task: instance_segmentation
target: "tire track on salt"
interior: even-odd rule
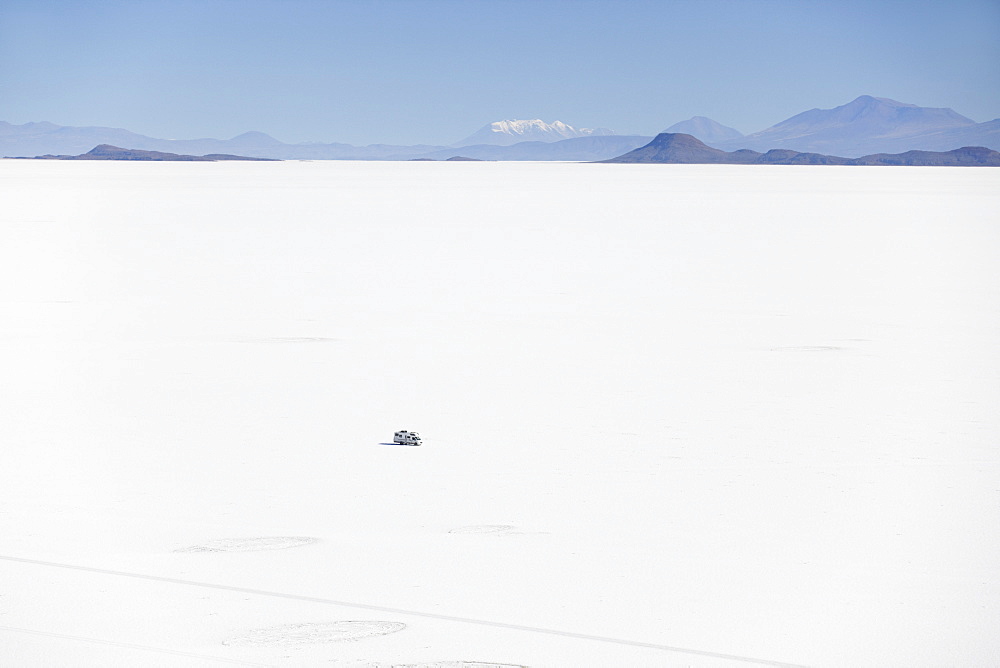
[[[294,594],[151,575],[9,556],[0,555],[0,560],[66,569],[212,589],[346,607],[363,610],[419,617],[438,620],[550,635],[693,655],[782,668],[808,668],[803,665],[744,656],[617,638],[586,634],[567,631],[439,614]]]

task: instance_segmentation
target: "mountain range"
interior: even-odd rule
[[[1000,166],[1000,152],[982,147],[965,147],[944,152],[914,150],[898,154],[876,154],[850,158],[784,149],[772,149],[764,153],[746,149],[729,152],[711,147],[689,134],[677,133],[660,133],[648,144],[618,157],[602,161],[607,163],[721,164],[822,165],[907,166]]]
[[[385,145],[354,146],[346,143],[284,143],[262,132],[248,132],[229,139],[159,139],[116,128],[59,126],[45,121],[15,125],[0,121],[0,156],[77,155],[103,144],[142,150],[193,155],[234,154],[265,159],[408,160],[417,158],[444,159],[458,155],[485,160],[542,160],[597,161],[613,158],[650,143],[652,136],[618,135],[605,128],[577,128],[558,121],[547,123],[538,119],[493,121],[454,145]],[[745,136],[709,118],[697,117],[670,126],[666,132],[693,135],[712,148],[728,151],[747,149],[760,152],[780,149],[853,158],[879,153],[900,153],[912,150],[941,152],[976,145],[1000,151],[1000,118],[980,124],[950,109],[923,107],[865,95],[834,109],[814,109],[795,115],[766,129]]]
[[[864,95],[844,105],[831,109],[813,109],[796,115],[764,130],[734,139],[711,139],[694,134],[710,145],[727,150],[741,149],[764,150],[780,148],[804,152],[832,153],[849,157],[858,157],[866,154],[899,152],[913,150],[945,151],[966,146],[982,146],[1000,150],[1000,119],[978,124],[948,108],[930,108]]]
[[[459,155],[484,160],[525,160],[594,161],[613,157],[648,143],[653,136],[641,136],[602,134],[597,131],[589,135],[564,124],[562,128],[553,123],[548,127],[556,129],[549,133],[536,126],[526,131],[525,135],[545,138],[506,144],[500,143],[483,143],[451,147],[432,145],[405,146],[377,144],[360,147],[342,143],[314,143],[286,144],[261,132],[248,132],[228,140],[208,139],[158,139],[115,128],[58,126],[50,123],[30,123],[18,126],[0,121],[0,155],[10,157],[84,154],[96,145],[105,144],[140,150],[194,155],[217,154],[234,154],[271,159],[408,160],[423,158],[442,160]],[[564,139],[559,133],[571,131],[582,135]],[[498,134],[488,138],[500,142],[509,141]]]

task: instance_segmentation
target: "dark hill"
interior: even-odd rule
[[[936,166],[1000,166],[1000,153],[984,147],[965,147],[945,152],[937,152],[916,150],[898,154],[875,154],[852,160],[849,164],[862,165]]]
[[[608,163],[723,164],[825,165],[896,165],[919,166],[1000,166],[1000,153],[984,147],[967,147],[946,152],[914,151],[898,154],[876,154],[854,159],[811,153],[802,153],[786,149],[773,149],[763,154],[747,149],[729,152],[709,147],[691,135],[676,133],[660,133],[648,144],[618,157],[602,161]]]
[[[618,157],[601,162],[699,164],[750,164],[756,161],[762,154],[746,150],[732,153],[710,147],[691,135],[680,133],[660,133],[648,144]]]
[[[242,161],[267,161],[273,159],[248,157],[224,154],[210,154],[202,156],[187,155],[164,152],[135,149],[126,149],[102,143],[86,153],[74,156],[58,155],[39,156],[35,159],[71,160],[110,160],[133,161],[229,161],[233,160]]]
[[[755,160],[753,164],[773,164],[796,165],[804,164],[815,165],[835,165],[848,164],[850,159],[824,155],[815,153],[802,153],[786,149],[771,149]]]

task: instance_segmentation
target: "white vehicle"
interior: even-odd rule
[[[395,432],[393,442],[397,444],[403,445],[418,446],[422,444],[421,439],[418,433],[404,430]]]

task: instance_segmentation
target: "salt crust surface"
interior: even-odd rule
[[[292,624],[253,630],[241,636],[223,642],[227,645],[296,645],[335,642],[353,641],[398,632],[405,629],[406,625],[399,622],[373,621],[340,621],[336,622]]]
[[[1000,261],[1000,170],[476,163],[96,163],[0,161],[0,354],[4,465],[0,469],[0,642],[8,664],[23,666],[193,665],[558,666],[737,666],[756,659],[820,666],[995,665],[1000,659],[1000,480],[996,443],[1000,428]],[[374,620],[407,628],[344,642],[229,642],[263,629],[321,629],[332,620]],[[401,427],[422,432],[421,448],[380,447]],[[479,623],[492,622],[606,638],[593,640]]]

